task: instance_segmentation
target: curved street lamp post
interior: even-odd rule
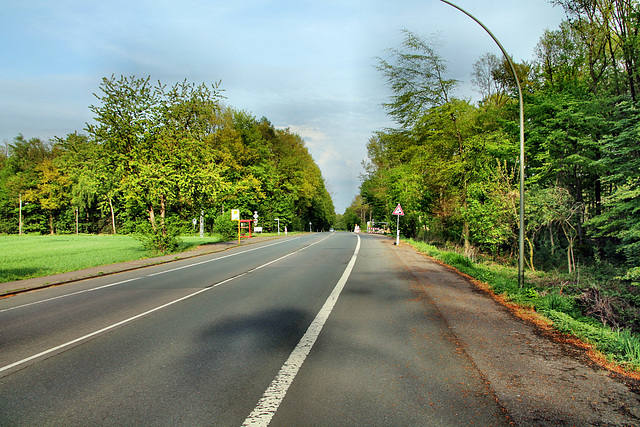
[[[480,21],[468,12],[456,5],[446,0],[439,0],[457,9],[469,17],[481,26],[491,37],[498,46],[502,52],[509,64],[517,85],[519,96],[520,124],[520,159],[519,163],[520,169],[520,200],[519,213],[520,217],[519,230],[519,250],[518,273],[518,280],[520,288],[524,286],[524,159],[524,123],[523,100],[523,96],[520,82],[518,78],[515,66],[506,51],[498,40],[488,28]]]

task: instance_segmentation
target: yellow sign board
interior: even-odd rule
[[[239,221],[240,219],[240,210],[238,209],[232,209],[231,212],[231,220],[234,220]]]

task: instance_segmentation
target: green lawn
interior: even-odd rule
[[[98,266],[144,258],[149,256],[142,246],[141,242],[131,236],[121,235],[77,235],[39,236],[22,235],[24,236],[0,236],[0,282],[5,282],[60,273]],[[179,251],[185,251],[203,244],[219,242],[220,238],[216,236],[204,237],[182,236]]]

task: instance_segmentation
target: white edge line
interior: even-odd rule
[[[140,279],[142,277],[133,278],[121,281],[100,286],[99,287],[82,290],[71,293],[37,301],[29,303],[7,308],[0,310],[0,313],[35,305],[67,297],[98,290],[126,283]]]
[[[242,425],[247,426],[268,426],[279,407],[296,375],[310,352],[335,305],[350,275],[356,261],[360,246],[360,236],[356,234],[358,241],[354,253],[338,282],[302,338],[293,351],[259,401],[257,405]]]

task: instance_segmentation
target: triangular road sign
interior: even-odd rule
[[[393,213],[393,215],[397,215],[404,216],[404,214],[400,204],[399,203]]]

